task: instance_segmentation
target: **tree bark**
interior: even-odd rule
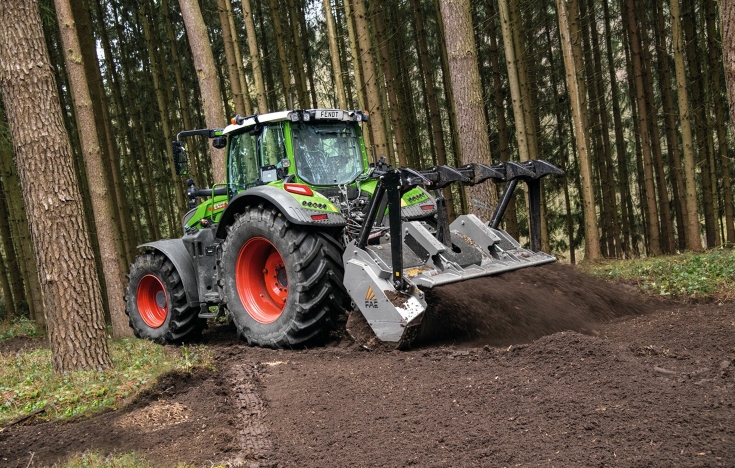
[[[685,189],[682,177],[681,158],[678,141],[677,126],[671,82],[671,74],[669,64],[669,55],[667,49],[665,37],[665,26],[662,0],[656,0],[655,4],[656,10],[656,18],[654,30],[658,60],[659,78],[662,103],[663,107],[667,146],[671,165],[670,174],[672,181],[672,194],[673,194],[677,227],[678,246],[680,250],[686,250],[686,232],[685,223],[687,207],[684,198]]]
[[[242,0],[242,6],[248,44],[251,61],[252,70],[256,89],[256,98],[258,109],[258,113],[263,114],[268,113],[268,107],[266,99],[266,94],[257,42],[253,13],[249,0]]]
[[[112,198],[105,175],[105,171],[92,103],[79,41],[69,0],[55,0],[56,13],[62,38],[64,53],[75,110],[90,192],[95,225],[100,253],[108,306],[112,324],[113,337],[133,336],[125,313],[123,280],[124,276],[117,249],[116,232],[113,214]]]
[[[228,72],[229,80],[236,112],[241,115],[246,115],[244,94],[238,71],[237,61],[241,60],[235,55],[234,44],[236,37],[233,40],[234,32],[230,27],[227,6],[230,0],[217,0],[217,8],[221,26],[223,41],[223,45]],[[166,29],[170,28],[169,24]]]
[[[207,32],[199,6],[198,0],[178,0],[181,10],[189,41],[202,99],[202,106],[204,110],[205,123],[208,128],[221,128],[226,122],[220,95],[220,89],[216,74],[216,70]],[[208,145],[214,179],[212,183],[220,182],[225,180],[225,155],[223,150],[218,150]]]
[[[709,148],[708,141],[711,137],[707,123],[708,118],[705,110],[703,92],[703,84],[699,49],[694,17],[695,13],[694,7],[690,1],[683,0],[684,8],[680,10],[680,14],[689,74],[688,90],[691,94],[690,110],[693,114],[693,119],[690,120],[694,128],[698,150],[699,166],[701,171],[703,212],[705,223],[706,244],[707,248],[715,248],[717,241],[717,223],[715,217],[714,200],[712,194],[713,181],[711,175]]]
[[[627,24],[629,34],[632,59],[632,64],[635,83],[635,89],[643,157],[644,180],[646,191],[645,207],[647,211],[648,232],[649,240],[649,254],[655,257],[662,254],[659,229],[659,225],[655,195],[652,148],[645,94],[643,68],[640,46],[640,40],[635,9],[634,0],[624,0],[625,4]]]
[[[337,38],[331,4],[331,0],[323,0],[323,4],[327,25],[327,30],[330,54],[333,71],[337,101],[339,109],[346,109],[347,107],[344,87],[342,79],[342,70],[337,42]],[[272,2],[275,0],[269,0]]]
[[[436,154],[436,163],[440,165],[447,164],[446,150],[442,128],[440,110],[436,91],[433,71],[434,67],[431,62],[428,47],[424,22],[424,12],[420,0],[412,0],[413,16],[416,29],[416,39],[418,44],[419,60],[422,77],[422,83],[424,87],[428,111],[427,123],[429,136]],[[442,190],[443,195],[447,201],[448,214],[450,219],[454,219],[455,215],[453,203],[452,190],[448,187]]]
[[[374,55],[369,32],[369,22],[364,2],[363,0],[352,0],[354,9],[356,29],[356,33],[360,50],[359,54],[361,61],[364,81],[366,89],[367,109],[370,113],[370,123],[373,137],[372,142],[374,150],[377,156],[388,156],[388,144],[383,117],[383,109],[381,103],[376,71],[373,62]]]
[[[46,320],[54,370],[59,373],[77,369],[105,368],[111,365],[107,345],[100,288],[87,228],[82,212],[81,195],[74,175],[70,143],[62,123],[61,112],[48,54],[46,50],[37,4],[30,0],[0,2],[0,83],[13,143],[39,269]],[[43,122],[44,138],[38,138],[37,122]]]
[[[291,108],[290,103],[292,101],[291,88],[291,80],[289,71],[290,67],[287,59],[284,41],[284,37],[279,10],[275,0],[269,0],[269,6],[275,34],[280,68],[281,80],[286,108]],[[340,80],[337,85],[341,85],[341,70],[340,73]],[[341,108],[346,108],[346,106]]]
[[[688,85],[685,66],[685,50],[679,0],[670,0],[670,9],[672,17],[672,30],[679,112],[684,156],[684,174],[687,211],[685,220],[686,230],[686,249],[697,252],[702,250],[695,178],[696,170],[688,93]]]
[[[528,149],[528,135],[526,134],[525,113],[523,107],[523,98],[520,87],[520,80],[518,74],[516,51],[512,29],[512,20],[508,4],[508,0],[498,0],[502,34],[505,50],[505,56],[512,102],[516,133],[516,137],[520,161],[525,161],[530,159],[530,155]]]
[[[463,164],[474,163],[490,164],[492,160],[486,127],[476,50],[474,40],[470,4],[469,0],[440,0],[441,15],[445,28],[445,42],[447,51],[454,106],[458,128],[458,158]],[[465,189],[469,202],[468,211],[476,215],[481,219],[489,219],[497,203],[497,195],[491,184],[479,184]]]
[[[579,157],[581,181],[582,185],[582,200],[585,230],[585,260],[596,261],[601,257],[599,237],[595,208],[592,178],[592,170],[588,148],[588,124],[583,74],[582,68],[578,65],[581,60],[581,39],[579,27],[579,8],[576,0],[556,0],[562,47],[566,72],[566,80],[570,96],[576,144]]]
[[[715,97],[714,102],[717,131],[718,148],[720,157],[723,191],[723,201],[725,216],[725,235],[726,243],[730,245],[735,244],[735,222],[734,217],[730,162],[728,156],[727,131],[725,120],[726,111],[725,102]],[[705,2],[707,33],[712,82],[712,96],[721,96],[722,71],[724,71],[721,65],[724,59],[720,51],[721,39],[718,35],[716,26],[717,16],[713,2]],[[725,3],[721,3],[720,8],[726,7]]]

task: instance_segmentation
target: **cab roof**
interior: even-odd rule
[[[360,122],[369,120],[369,116],[368,112],[360,110],[325,109],[320,107],[319,109],[297,110],[288,110],[269,113],[260,115],[257,114],[245,117],[237,116],[231,120],[234,122],[223,129],[222,134],[239,133],[238,130],[245,130],[254,127],[259,124],[271,123],[283,121],[302,122],[337,122],[341,121],[348,122]]]

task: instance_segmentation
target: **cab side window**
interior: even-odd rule
[[[286,158],[285,146],[285,142],[282,125],[280,123],[275,125],[271,125],[264,127],[259,139],[259,153],[261,166],[279,166],[281,161]]]

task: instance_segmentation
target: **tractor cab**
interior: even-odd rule
[[[359,123],[367,120],[367,114],[360,111],[326,110],[318,109],[306,111],[286,111],[244,118],[237,116],[233,119],[233,124],[223,129],[223,134],[228,136],[227,159],[227,180],[232,190],[236,193],[254,186],[285,180],[291,182],[323,187],[350,184],[367,170],[368,166]]]

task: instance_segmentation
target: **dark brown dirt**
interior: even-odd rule
[[[32,337],[20,336],[18,337],[14,337],[6,340],[0,341],[0,353],[5,354],[14,354],[20,351],[35,349],[41,347],[47,347],[48,345],[44,337]]]
[[[443,345],[425,343],[412,351],[366,351],[346,336],[323,348],[294,351],[249,348],[236,342],[228,326],[214,326],[204,332],[220,363],[220,371],[170,376],[129,407],[82,421],[58,425],[48,423],[8,428],[0,434],[0,466],[23,467],[35,451],[34,466],[44,466],[84,449],[125,452],[134,449],[162,467],[182,461],[210,467],[210,462],[242,462],[243,466],[315,467],[334,466],[604,466],[735,466],[735,303],[688,305],[647,300],[630,289],[590,279],[563,267],[516,272],[514,281],[495,277],[491,285],[462,283],[456,303],[445,303],[433,322],[455,334]],[[483,297],[475,301],[467,298],[467,290]],[[445,290],[437,300],[449,301]],[[473,314],[473,323],[461,312]]]

